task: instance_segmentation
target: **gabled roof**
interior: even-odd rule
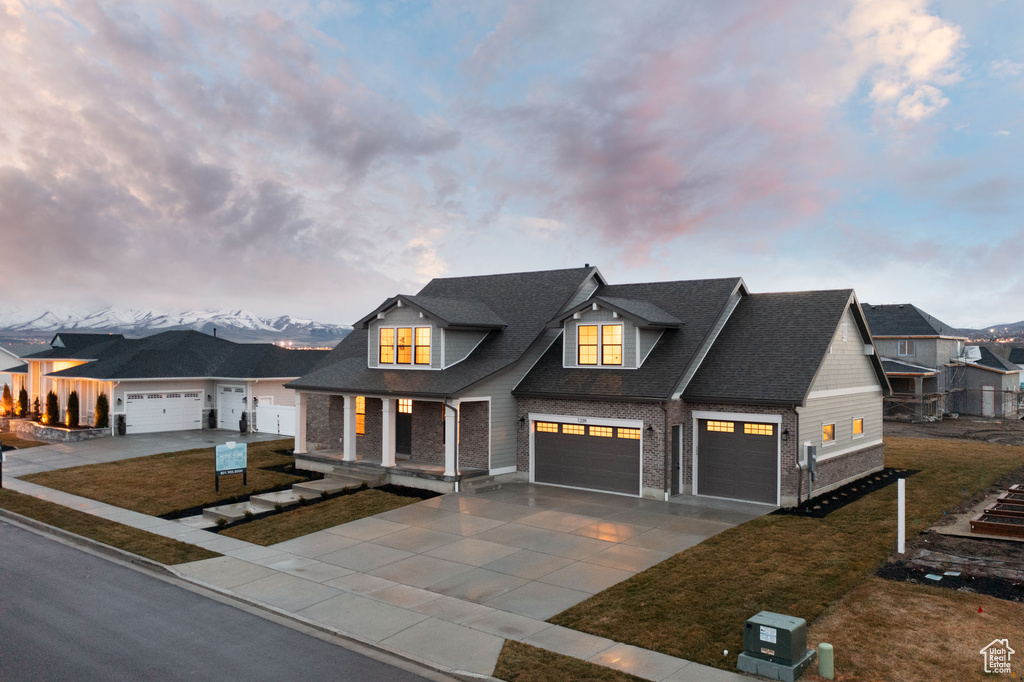
[[[289,378],[299,376],[310,369],[323,357],[328,354],[324,351],[291,351],[268,344],[239,344],[193,331],[168,331],[140,339],[122,339],[104,347],[97,360],[47,375],[62,378],[83,378],[99,380],[121,380],[157,378],[197,378],[214,377],[237,378]]]
[[[961,331],[922,311],[912,304],[894,304],[874,305],[864,304],[862,307],[873,337],[939,337],[966,338]]]
[[[604,398],[647,400],[666,400],[670,398],[680,379],[693,361],[701,344],[727,306],[732,296],[743,285],[740,278],[715,279],[601,286],[594,295],[601,300],[623,300],[647,302],[680,322],[682,327],[665,329],[662,336],[639,369],[584,369],[563,367],[562,340],[557,341],[512,392],[518,396]]]
[[[51,343],[62,341],[66,342],[64,346],[54,346],[44,351],[25,355],[22,359],[31,360],[48,360],[67,359],[94,360],[100,358],[105,353],[126,341],[122,334],[78,334],[60,333],[55,336]]]
[[[937,376],[937,370],[922,367],[903,362],[889,359],[882,359],[882,365],[887,375],[902,375],[925,376]]]
[[[1017,347],[1011,349],[1009,356],[1009,362],[1017,364],[1024,364],[1024,348]]]
[[[974,364],[1005,372],[1019,372],[1020,368],[1015,364],[998,356],[985,346],[980,346],[981,358],[972,364]]]
[[[74,351],[113,339],[124,339],[124,336],[120,334],[109,334],[66,332],[58,332],[53,338],[50,343],[51,347],[61,347],[70,351]]]
[[[435,297],[419,295],[414,296],[398,295],[387,300],[373,312],[356,323],[354,327],[368,327],[369,323],[379,314],[397,305],[405,305],[426,315],[436,321],[440,327],[449,328],[488,329],[499,329],[505,326],[505,322],[486,305],[482,301],[474,300]]]
[[[28,368],[27,364],[23,364],[14,367],[8,368],[2,370],[3,373],[14,374],[28,374]]]
[[[314,370],[287,386],[304,390],[349,391],[365,394],[444,397],[451,396],[517,361],[545,330],[548,324],[572,299],[590,276],[601,278],[595,267],[466,277],[433,279],[416,296],[404,297],[409,303],[418,302],[429,306],[440,300],[472,302],[463,311],[478,313],[488,309],[505,327],[490,330],[485,338],[465,360],[444,370],[379,369],[367,367],[368,332],[365,325],[356,324],[354,329]],[[449,309],[436,315],[457,315]],[[364,320],[372,319],[380,309]]]
[[[852,289],[838,290],[751,294],[741,300],[683,394],[683,399],[692,402],[702,401],[799,405],[803,404],[848,306],[853,312],[860,336],[859,343],[871,343]],[[888,384],[880,361],[874,354],[870,358],[883,391],[888,393]]]
[[[633,321],[638,326],[644,328],[677,328],[682,326],[682,322],[650,301],[608,296],[595,295],[586,301],[567,311],[553,321],[559,325],[566,319],[577,313],[592,307],[595,303]]]

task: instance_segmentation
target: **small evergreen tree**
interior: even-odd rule
[[[59,407],[58,398],[55,392],[51,390],[46,397],[46,406],[45,423],[50,424],[59,424]]]
[[[109,402],[105,393],[102,393],[97,397],[95,409],[95,427],[100,428],[105,428],[109,426]]]
[[[79,400],[77,392],[73,390],[68,398],[65,423],[70,428],[77,428],[79,425]]]
[[[27,416],[29,403],[27,390],[23,387],[22,387],[19,392],[18,402],[16,408],[16,416],[23,418]]]
[[[13,397],[9,386],[5,383],[3,387],[2,397],[0,397],[0,414],[9,415],[13,412]]]
[[[37,396],[33,401],[33,414],[38,418],[40,414],[40,404],[39,399]]]

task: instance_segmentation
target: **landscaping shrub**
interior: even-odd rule
[[[109,402],[105,393],[102,393],[97,397],[95,409],[95,426],[98,428],[107,428],[109,425]]]
[[[13,413],[13,397],[9,386],[5,383],[3,387],[2,397],[0,397],[0,414],[7,415]]]
[[[46,397],[46,401],[45,424],[55,424],[59,423],[59,406],[57,394],[51,390]]]
[[[40,404],[39,399],[37,396],[33,401],[33,413],[37,418],[40,414]]]
[[[26,389],[22,387],[19,392],[18,403],[17,405],[16,416],[21,417],[25,417],[28,412],[28,394]]]
[[[79,425],[79,400],[77,392],[73,390],[68,398],[65,422],[67,427],[72,428],[77,428]]]

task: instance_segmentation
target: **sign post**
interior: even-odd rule
[[[215,478],[215,490],[219,492],[219,478],[224,475],[243,474],[243,485],[247,485],[247,443],[228,442],[224,445],[216,445]]]
[[[898,526],[897,549],[897,553],[901,554],[905,553],[905,479],[901,477],[898,481]]]

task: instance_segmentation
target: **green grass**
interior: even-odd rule
[[[0,489],[0,507],[107,545],[119,548],[167,565],[171,565],[216,557],[220,554],[192,545],[144,531],[10,490]]]
[[[748,522],[707,540],[551,618],[552,623],[725,669],[734,669],[736,653],[741,649],[744,621],[763,609],[813,620],[863,582],[894,548],[896,516],[896,485],[871,494],[823,519],[770,515]],[[1024,448],[959,441],[886,438],[886,466],[923,470],[907,481],[908,536],[925,530],[948,509],[1024,464]]]
[[[142,513],[157,516],[199,506],[207,506],[230,497],[253,494],[305,480],[298,476],[272,471],[265,468],[293,463],[293,457],[273,452],[291,446],[292,439],[253,443],[248,444],[248,485],[243,486],[241,475],[221,477],[220,491],[216,493],[214,477],[215,450],[211,447],[56,470],[25,476],[23,480]]]
[[[643,679],[623,672],[511,640],[506,640],[498,660],[493,677],[511,682],[548,682],[554,680],[591,680],[605,682],[631,682]]]
[[[23,449],[47,445],[48,443],[44,442],[24,439],[17,434],[12,432],[13,433],[0,433],[0,442],[4,445],[18,449]]]
[[[418,498],[405,497],[373,489],[369,489],[307,506],[294,508],[287,511],[224,530],[220,534],[257,544],[267,546],[312,533],[321,530],[418,502]]]

